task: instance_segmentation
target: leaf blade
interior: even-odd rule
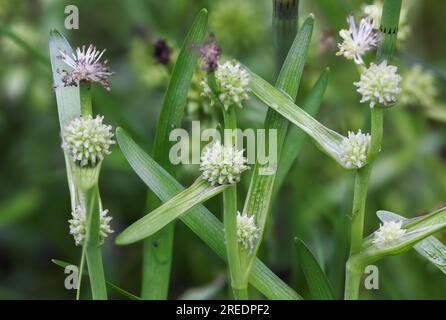
[[[146,154],[127,134],[123,129],[118,128],[116,134],[119,145],[124,155],[133,169],[141,179],[157,196],[166,201],[183,190],[185,188],[171,176],[166,170],[161,167]],[[195,233],[213,250],[223,259],[226,260],[226,251],[224,243],[224,236],[222,223],[207,209],[202,204],[190,210],[187,215],[183,215],[180,219]],[[288,286],[261,262],[257,258],[250,276],[250,282],[269,299],[302,299],[293,289]]]
[[[336,299],[331,286],[324,272],[320,266],[318,262],[314,256],[311,251],[301,239],[295,237],[295,245],[302,268],[313,299],[322,300],[334,300]]]
[[[220,185],[212,186],[206,181],[199,178],[192,186],[178,194],[163,204],[159,207],[138,220],[124,230],[116,239],[116,244],[121,245],[131,244],[150,236],[157,232],[167,225],[172,222],[190,209],[204,202],[210,198],[220,193],[228,187],[227,185]]]

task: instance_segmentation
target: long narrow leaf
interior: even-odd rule
[[[245,263],[246,272],[250,272],[251,267],[257,252],[260,246],[270,208],[276,174],[264,175],[263,166],[257,163],[256,164],[243,210],[246,215],[256,217],[257,224],[260,226],[261,234],[253,252]],[[292,99],[296,98],[300,82],[304,69],[306,56],[308,51],[314,26],[314,18],[311,14],[304,22],[301,28],[297,34],[286,58],[277,80],[276,87],[280,90],[284,92]],[[288,126],[288,120],[274,110],[270,109],[267,114],[265,122],[265,128],[277,130],[277,152],[280,154],[281,147],[286,137]],[[275,164],[276,169],[278,164]]]
[[[341,166],[346,167],[340,159],[340,146],[344,136],[324,126],[306,112],[292,102],[287,95],[281,92],[259,76],[253,72],[247,69],[250,75],[250,82],[252,91],[260,100],[296,125],[311,137],[315,143],[319,146],[322,151],[337,161]]]
[[[73,50],[65,38],[56,30],[52,30],[50,33],[49,44],[50,58],[57,104],[60,126],[61,130],[75,118],[80,116],[81,113],[79,88],[74,86],[64,86],[62,79],[62,74],[61,70],[70,69],[60,58],[61,51],[72,55]],[[72,177],[72,162],[71,162],[68,154],[64,152],[65,161],[66,163],[67,175],[71,199],[72,208],[74,209],[75,205],[75,193],[76,195],[75,186]]]
[[[439,240],[434,236],[430,236],[415,245],[414,248],[418,253],[429,261],[441,271],[446,275],[446,246]],[[407,221],[408,219],[404,217],[394,213],[387,211],[378,211],[377,214],[378,218],[383,222],[390,221]]]
[[[123,153],[134,170],[146,185],[163,201],[167,201],[183,190],[185,188],[173,178],[167,171],[162,168],[135,143],[127,134],[123,129],[118,128],[116,134],[119,145]],[[188,214],[182,216],[180,219],[195,233],[213,250],[223,259],[226,259],[226,251],[224,241],[223,225],[212,213],[203,206],[200,205],[190,210]],[[250,282],[254,286],[269,299],[302,299],[293,289],[288,286],[270,270],[259,260],[256,260],[250,276]]]
[[[295,244],[297,251],[300,265],[301,265],[305,276],[308,287],[309,287],[312,298],[318,300],[335,300],[333,290],[324,272],[320,266],[318,262],[314,256],[311,251],[301,239],[295,237]]]
[[[375,261],[385,256],[389,255],[398,254],[406,251],[413,247],[418,243],[423,240],[446,227],[446,207],[430,214],[417,218],[405,220],[402,227],[405,231],[405,234],[397,240],[384,246],[376,246],[372,241],[374,234],[372,234],[363,241],[361,252],[357,256],[364,261]]]
[[[279,165],[277,171],[273,194],[275,195],[282,185],[292,165],[298,156],[301,150],[305,140],[305,134],[298,126],[292,126],[289,130],[280,156]],[[311,90],[308,96],[303,103],[304,109],[307,112],[313,117],[318,111],[322,102],[327,86],[330,72],[328,68],[322,72],[319,78]]]
[[[220,193],[227,188],[227,185],[219,185],[211,186],[209,182],[200,178],[192,185],[192,186],[177,195],[156,209],[134,223],[124,230],[116,239],[116,243],[120,245],[129,244],[143,239],[155,233],[185,213],[190,209],[204,202],[210,198]]]
[[[188,93],[192,78],[198,59],[198,46],[204,41],[207,31],[208,15],[206,9],[202,9],[198,14],[187,34],[174,67],[163,101],[158,120],[152,154],[153,158],[171,174],[175,175],[175,167],[169,160],[169,150],[172,143],[168,138],[172,129],[180,127],[182,121]],[[163,299],[167,298],[170,274],[172,252],[173,248],[174,225],[170,224],[146,240],[143,252],[142,297],[149,299]],[[161,205],[159,199],[149,189],[147,200],[149,212]],[[159,260],[160,255],[164,257],[163,262]],[[154,246],[155,241],[158,245]]]

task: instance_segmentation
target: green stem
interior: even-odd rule
[[[81,113],[82,117],[87,117],[92,114],[92,108],[91,87],[91,82],[87,81],[80,81],[79,86],[80,93],[80,97]]]
[[[362,268],[358,268],[357,264],[352,264],[353,256],[360,251],[363,239],[363,235],[365,215],[365,208],[370,175],[373,167],[373,163],[377,156],[381,147],[383,132],[383,109],[380,105],[371,109],[371,142],[368,156],[369,162],[366,166],[358,170],[355,181],[354,196],[352,214],[350,257],[346,267],[345,299],[358,299],[359,295],[360,281],[362,273]],[[398,27],[401,4],[401,0],[385,0],[382,14],[380,31],[382,36],[375,60],[378,63],[384,60],[391,61],[395,52]]]
[[[299,1],[297,0],[273,0],[273,18],[272,22],[274,35],[274,41],[276,65],[276,74],[278,75],[280,71],[297,32],[298,9]]]
[[[345,300],[357,300],[359,296],[359,291],[363,268],[362,268],[360,263],[357,263],[355,257],[351,257],[348,261],[346,265],[346,269],[345,292],[345,297],[344,295]]]
[[[92,187],[81,191],[81,195],[83,200],[87,217],[87,233],[84,246],[85,246],[85,254],[88,268],[93,300],[107,300],[107,295],[105,277],[104,275],[100,239],[100,216],[99,193],[97,184]]]
[[[238,300],[248,300],[247,281],[244,281],[243,273],[241,265],[239,245],[237,235],[237,221],[236,217],[237,213],[237,188],[235,184],[226,189],[223,194],[223,201],[224,215],[223,220],[224,224],[227,252],[229,270],[234,298]],[[231,106],[226,112],[223,107],[224,125],[225,129],[237,130],[237,124],[235,106]],[[230,146],[236,145],[236,137],[235,134],[230,136],[231,141],[225,141],[225,144],[232,145]],[[214,79],[216,78],[212,75],[207,78]],[[211,86],[215,88],[214,84]]]

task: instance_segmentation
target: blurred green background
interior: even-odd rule
[[[64,288],[64,271],[49,261],[55,258],[77,263],[81,252],[68,232],[70,205],[63,156],[60,148],[59,125],[48,60],[48,37],[50,28],[57,27],[74,46],[93,43],[99,48],[107,48],[106,57],[116,74],[112,77],[110,93],[95,85],[92,102],[96,113],[105,115],[107,123],[125,128],[142,145],[151,150],[157,117],[168,79],[168,68],[156,64],[152,56],[154,40],[163,36],[174,49],[173,59],[192,20],[200,8],[207,7],[210,13],[210,29],[223,49],[224,56],[237,58],[268,80],[273,82],[275,72],[271,22],[272,0],[96,0],[92,1],[32,0],[0,0],[0,211],[0,299],[73,299],[75,293]],[[446,1],[403,0],[408,4],[407,20],[410,30],[406,40],[401,41],[398,65],[403,76],[413,63],[420,63],[434,75],[438,94],[426,104],[424,100],[399,105],[386,112],[383,148],[373,173],[371,190],[367,205],[366,234],[371,233],[380,225],[374,213],[380,208],[409,217],[428,212],[445,205],[446,187],[446,125],[444,93],[446,62],[445,22]],[[272,218],[260,254],[269,267],[304,296],[309,297],[292,245],[293,236],[299,236],[307,242],[325,269],[339,297],[343,289],[344,266],[348,251],[349,214],[351,210],[353,173],[346,172],[307,141],[272,209]],[[317,119],[345,136],[348,130],[367,129],[368,106],[359,104],[359,97],[352,84],[359,76],[353,63],[335,55],[338,29],[346,27],[345,18],[349,12],[361,17],[363,1],[300,0],[300,22],[310,12],[315,13],[316,27],[297,102],[302,101],[321,71],[328,65],[332,72],[328,90]],[[139,293],[141,244],[122,247],[114,246],[114,236],[144,213],[146,189],[115,145],[112,155],[104,162],[100,184],[103,203],[113,216],[112,227],[116,232],[104,244],[105,267],[107,278],[133,293]],[[175,244],[170,297],[228,298],[224,263],[179,221],[176,226]],[[399,256],[386,258],[377,264],[380,271],[380,290],[361,292],[363,299],[446,299],[446,276],[411,251]],[[202,120],[202,126],[216,126],[220,114],[199,99],[198,72],[186,108],[184,127],[188,129],[191,120]],[[252,97],[239,114],[241,127],[262,127],[266,107]],[[65,5],[76,4],[80,12],[80,30],[64,30]],[[179,171],[179,180],[187,186],[198,174],[197,167],[185,166]],[[33,50],[26,50],[8,36],[9,31],[23,39]],[[216,198],[206,204],[216,214],[221,216],[220,199]],[[244,179],[239,194],[243,200],[250,179]],[[446,236],[444,232],[438,236],[444,241]],[[253,291],[252,297],[262,297]]]

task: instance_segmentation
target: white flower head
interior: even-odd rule
[[[339,52],[338,50],[337,55],[342,55],[348,59],[353,59],[356,64],[364,64],[362,57],[367,51],[376,46],[379,38],[379,33],[375,27],[373,18],[369,16],[361,19],[358,28],[356,25],[353,16],[351,15],[346,19],[349,25],[349,29],[342,29],[339,33],[343,40],[343,42],[338,44]]]
[[[340,159],[343,163],[348,169],[358,169],[364,166],[367,162],[369,147],[371,141],[371,137],[369,133],[363,134],[360,129],[356,134],[350,131],[348,133],[348,137],[344,137],[341,144],[341,148]]]
[[[76,246],[83,245],[86,237],[87,227],[87,221],[86,217],[85,212],[80,206],[76,206],[72,213],[72,219],[68,220],[69,224],[70,234],[72,234],[74,238]],[[112,219],[112,217],[108,216],[108,210],[103,210],[100,214],[100,230],[99,232],[100,242],[102,245],[106,237],[113,232],[110,226],[110,222]]]
[[[391,221],[389,222],[385,222],[381,224],[379,229],[374,233],[374,237],[373,242],[377,247],[382,247],[393,243],[401,238],[406,232],[406,230],[402,229],[402,221]]]
[[[71,55],[61,51],[59,58],[72,68],[72,71],[63,70],[64,74],[62,81],[65,86],[77,86],[77,81],[88,81],[100,83],[106,90],[110,90],[110,84],[108,79],[113,73],[106,65],[108,61],[106,60],[102,63],[100,60],[106,50],[100,51],[95,48],[92,44],[86,49],[85,45],[78,49]]]
[[[227,184],[234,184],[239,181],[242,173],[250,167],[246,165],[247,160],[243,155],[243,150],[238,150],[233,146],[224,146],[218,141],[208,146],[203,150],[201,157],[200,169],[202,173],[201,175],[203,179],[208,180],[213,185],[218,184],[222,185]]]
[[[243,101],[249,98],[249,93],[251,90],[249,86],[250,77],[247,71],[243,69],[240,63],[228,61],[223,64],[219,63],[215,75],[216,83],[218,92],[216,92],[217,98],[222,104],[227,111],[231,105],[236,105],[241,108]],[[214,94],[208,84],[207,78],[204,78],[201,82],[203,90],[201,96],[207,96],[211,101],[212,105],[214,102]]]
[[[251,252],[254,248],[259,237],[260,232],[260,228],[256,224],[254,215],[248,216],[246,213],[240,214],[240,212],[237,212],[236,220],[237,222],[237,236],[239,244],[243,246],[246,251]]]
[[[378,64],[371,63],[370,67],[361,75],[359,82],[355,82],[354,84],[358,89],[356,91],[362,95],[361,103],[368,102],[371,108],[378,104],[385,106],[389,106],[395,103],[401,91],[399,85],[402,79],[400,75],[397,72],[397,67],[392,65],[387,65],[387,61],[385,60]]]
[[[110,154],[109,146],[116,143],[113,139],[112,126],[102,124],[103,116],[97,116],[94,118],[90,115],[86,118],[82,117],[76,118],[69,123],[62,132],[63,140],[62,148],[69,153],[73,161],[82,167],[87,166],[94,166],[102,160],[103,160],[104,156]]]
[[[401,85],[402,90],[400,100],[401,103],[407,105],[415,105],[429,107],[433,105],[438,95],[438,89],[435,77],[430,71],[424,69],[419,65],[413,65],[409,71],[405,73]]]

